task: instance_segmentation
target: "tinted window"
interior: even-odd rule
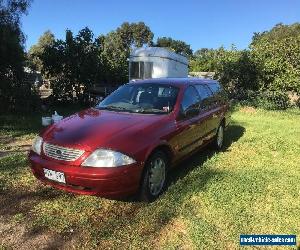
[[[211,91],[208,87],[207,85],[202,84],[200,85],[196,85],[196,88],[199,94],[201,99],[201,103],[200,105],[201,109],[207,109],[211,107],[213,100],[213,95]]]
[[[185,91],[181,105],[181,106],[183,113],[188,114],[188,116],[194,116],[198,114],[199,110],[199,106],[200,98],[198,94],[198,93],[194,87],[190,86]],[[190,114],[187,113],[191,112],[190,113]]]
[[[212,94],[211,90],[205,85],[201,85],[203,84],[199,85],[195,85],[196,88],[200,96],[201,100],[205,99],[211,96]]]
[[[214,103],[217,104],[221,104],[227,101],[228,99],[227,95],[225,91],[220,84],[216,83],[211,83],[213,84],[209,84],[210,89],[213,91],[214,95]]]
[[[213,83],[209,84],[209,86],[213,93],[219,92],[220,90],[220,85],[217,83]]]

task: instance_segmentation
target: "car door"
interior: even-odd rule
[[[199,112],[200,110],[200,97],[195,87],[191,85],[185,90],[181,104],[181,111],[176,121],[176,134],[173,138],[171,142],[177,150],[178,154],[177,153],[178,159],[185,155],[189,153],[195,149],[202,144],[202,138],[204,134],[204,127],[205,125],[203,117]]]
[[[200,108],[200,115],[202,115],[206,125],[205,127],[205,131],[203,141],[205,142],[209,140],[214,136],[216,132],[215,123],[216,116],[215,111],[215,103],[212,91],[208,87],[206,84],[197,84],[195,86],[198,92],[201,99]]]
[[[211,109],[212,115],[211,128],[217,130],[217,129],[220,124],[222,118],[224,114],[224,109],[221,107],[223,106],[221,98],[221,88],[219,84],[215,83],[209,83],[208,86],[212,93],[212,111]]]

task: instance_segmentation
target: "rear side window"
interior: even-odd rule
[[[226,102],[227,100],[228,102],[228,97],[226,92],[222,87],[220,84],[216,83],[212,83],[208,85],[212,91],[214,95],[215,103],[218,104],[222,104]]]
[[[199,110],[199,105],[200,99],[199,95],[197,91],[194,86],[189,86],[185,91],[181,105],[182,112],[185,113],[189,113],[189,111],[196,110],[200,111]],[[197,115],[197,112],[191,112],[191,115],[188,116],[193,116]]]
[[[209,89],[207,85],[203,84],[198,84],[200,85],[195,85],[196,88],[199,94],[201,99],[201,103],[200,105],[201,109],[206,109],[210,108],[211,105],[213,100],[211,99],[213,99],[212,95],[213,95],[211,90]]]
[[[199,85],[195,85],[196,88],[200,96],[201,100],[203,100],[213,95],[212,94],[212,93],[210,89],[205,85],[201,85],[203,84]]]
[[[217,83],[212,83],[210,84],[209,85],[209,86],[213,93],[216,93],[220,91],[221,89],[220,85]]]

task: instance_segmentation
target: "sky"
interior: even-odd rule
[[[46,0],[33,0],[27,16],[22,17],[23,31],[27,37],[26,44],[27,49],[38,41],[39,37],[47,30],[52,31],[56,38],[65,39],[65,29],[71,29],[75,34],[81,29],[87,26],[94,32],[95,36],[107,33],[115,29],[124,22],[135,22],[142,21],[151,28],[155,38],[165,36],[184,41],[189,44],[194,51],[201,48],[217,48],[221,46],[229,47],[234,43],[239,50],[247,48],[254,32],[261,32],[270,29],[277,23],[291,24],[295,22],[300,22],[300,0],[208,0],[204,1],[198,0],[160,0],[143,1],[131,0]]]

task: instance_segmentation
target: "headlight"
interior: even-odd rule
[[[110,150],[102,149],[96,149],[82,164],[82,166],[95,167],[116,167],[126,165],[128,165],[136,162],[135,160],[126,155],[122,154],[122,153]]]
[[[41,148],[43,140],[42,137],[38,136],[34,139],[34,140],[31,148],[34,152],[40,155],[41,153]]]

